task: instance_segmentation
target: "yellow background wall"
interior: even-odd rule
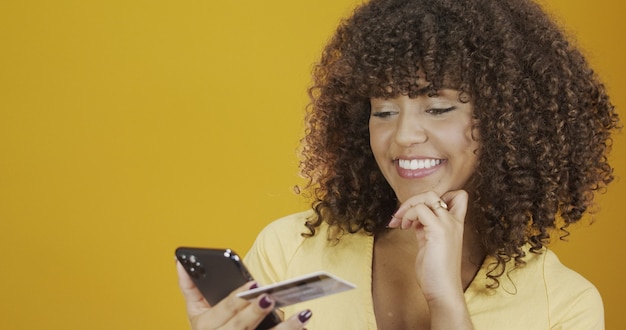
[[[311,66],[340,17],[347,15],[357,0],[293,0],[185,1],[126,0],[91,1],[69,0],[49,1],[5,0],[0,2],[0,207],[0,329],[184,329],[187,325],[182,300],[176,285],[173,252],[178,245],[230,247],[244,255],[258,231],[271,220],[307,207],[291,190],[298,183],[296,150],[302,130],[302,121]],[[555,244],[562,260],[594,282],[604,296],[608,329],[626,325],[622,309],[625,292],[622,244],[626,230],[620,205],[626,190],[623,180],[614,183],[600,205],[602,211],[593,227],[575,231],[570,243]],[[547,5],[578,38],[608,85],[621,112],[626,107],[625,40],[626,23],[620,17],[626,5],[612,0],[581,1],[547,0]],[[618,176],[625,177],[626,140],[620,135],[616,140],[614,157]]]

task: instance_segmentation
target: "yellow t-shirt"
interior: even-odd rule
[[[314,215],[311,210],[282,218],[270,224],[261,232],[245,259],[245,263],[253,276],[260,284],[269,284],[316,271],[325,270],[357,285],[357,289],[301,303],[283,308],[286,318],[307,308],[312,309],[313,315],[306,328],[313,330],[351,329],[376,329],[376,325],[371,288],[371,271],[374,237],[361,233],[344,235],[337,245],[331,245],[327,240],[328,225],[322,225],[313,238],[304,238],[299,234],[309,231],[303,226],[308,216]],[[575,272],[562,265],[554,253],[546,249],[540,254],[527,253],[526,266],[514,269],[512,264],[507,266],[507,273],[500,277],[500,286],[496,289],[487,289],[486,269],[494,260],[488,256],[464,295],[475,329],[568,329],[604,329],[603,305],[598,291],[591,283]]]

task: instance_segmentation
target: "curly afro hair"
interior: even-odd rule
[[[595,192],[603,189],[614,177],[606,157],[611,145],[611,132],[620,126],[618,117],[602,84],[581,53],[538,4],[523,0],[372,0],[356,9],[351,17],[343,21],[325,49],[313,72],[314,80],[309,92],[312,100],[307,110],[307,127],[302,149],[301,173],[309,180],[307,187],[317,216],[307,222],[311,236],[324,220],[341,233],[364,231],[372,235],[383,231],[398,204],[397,198],[377,167],[369,145],[368,121],[371,97],[417,96],[421,89],[428,88],[434,93],[443,86],[460,90],[461,101],[472,103],[479,137],[478,164],[470,185],[471,207],[477,216],[473,221],[488,254],[496,257],[502,273],[506,262],[512,259],[523,264],[523,245],[530,244],[532,252],[538,252],[548,241],[552,229],[563,229],[580,220],[592,204]],[[425,80],[428,86],[418,86]]]

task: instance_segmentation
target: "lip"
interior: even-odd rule
[[[436,172],[446,163],[445,159],[432,158],[426,157],[400,157],[393,160],[393,163],[399,176],[406,179],[416,179],[426,177]],[[431,160],[433,159],[438,160],[439,164],[426,168],[412,169],[402,168],[399,164],[400,160],[404,160],[411,161],[416,160],[420,161]]]

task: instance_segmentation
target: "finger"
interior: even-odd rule
[[[413,227],[417,228],[421,225],[429,225],[431,220],[436,220],[431,214],[436,216],[441,219],[448,219],[457,221],[463,223],[466,215],[468,200],[468,194],[463,190],[459,190],[449,192],[440,197],[434,192],[428,192],[418,195],[412,197],[403,203],[393,215],[388,227],[393,228],[399,227],[405,229]]]
[[[176,263],[179,287],[184,297],[187,309],[188,315],[190,318],[194,316],[198,315],[207,310],[211,307],[195,285],[182,265],[178,260]]]
[[[401,223],[402,222],[402,218],[394,216],[396,215],[394,214],[391,219],[389,223],[387,225],[388,228],[397,228]]]
[[[402,223],[400,227],[403,229],[414,228],[418,228],[422,226],[426,226],[432,224],[437,218],[432,209],[425,204],[421,203],[413,206],[405,212],[402,218]]]
[[[417,229],[421,227],[446,227],[450,223],[447,221],[457,221],[462,223],[462,220],[456,220],[454,215],[449,212],[447,203],[441,199],[436,199],[435,201],[413,205],[412,207],[405,211],[401,221],[400,228],[405,229],[412,228]]]
[[[403,220],[407,221],[406,213],[409,212],[409,216],[415,212],[410,210],[420,204],[426,204],[435,202],[441,200],[439,196],[433,191],[429,191],[412,197],[403,202],[393,215],[390,221],[387,226],[390,228],[395,228],[399,227],[402,228]],[[407,219],[416,219],[416,217],[414,216]]]
[[[210,315],[206,313],[202,315],[203,321],[215,326],[220,326],[229,322],[238,316],[240,312],[244,310],[253,304],[247,300],[237,297],[237,293],[248,290],[256,286],[256,282],[248,282],[230,293],[227,297],[218,302],[212,309]]]
[[[441,196],[442,200],[448,204],[450,213],[454,216],[454,218],[464,223],[466,215],[468,206],[469,197],[468,193],[464,190],[457,190],[448,192]]]
[[[413,205],[402,214],[400,228],[404,230],[415,226],[416,227],[420,225],[419,219],[418,212],[416,208],[420,206],[422,204],[415,204],[417,205]]]
[[[227,321],[224,328],[231,329],[253,329],[272,311],[275,304],[274,300],[267,294],[263,294],[255,299],[239,312]]]
[[[218,327],[224,324],[242,309],[249,304],[246,300],[236,297],[236,293],[250,289],[251,285],[256,285],[255,282],[248,282],[232,292],[213,307],[208,303],[185,270],[181,263],[177,261],[177,270],[180,288],[185,300],[189,320],[195,329],[213,328]]]
[[[304,327],[312,316],[312,311],[307,309],[299,313],[294,315],[277,326],[272,329],[276,330],[300,329],[304,329]]]
[[[429,204],[425,204],[434,212],[443,211],[448,211],[448,205],[441,199],[439,199]]]

